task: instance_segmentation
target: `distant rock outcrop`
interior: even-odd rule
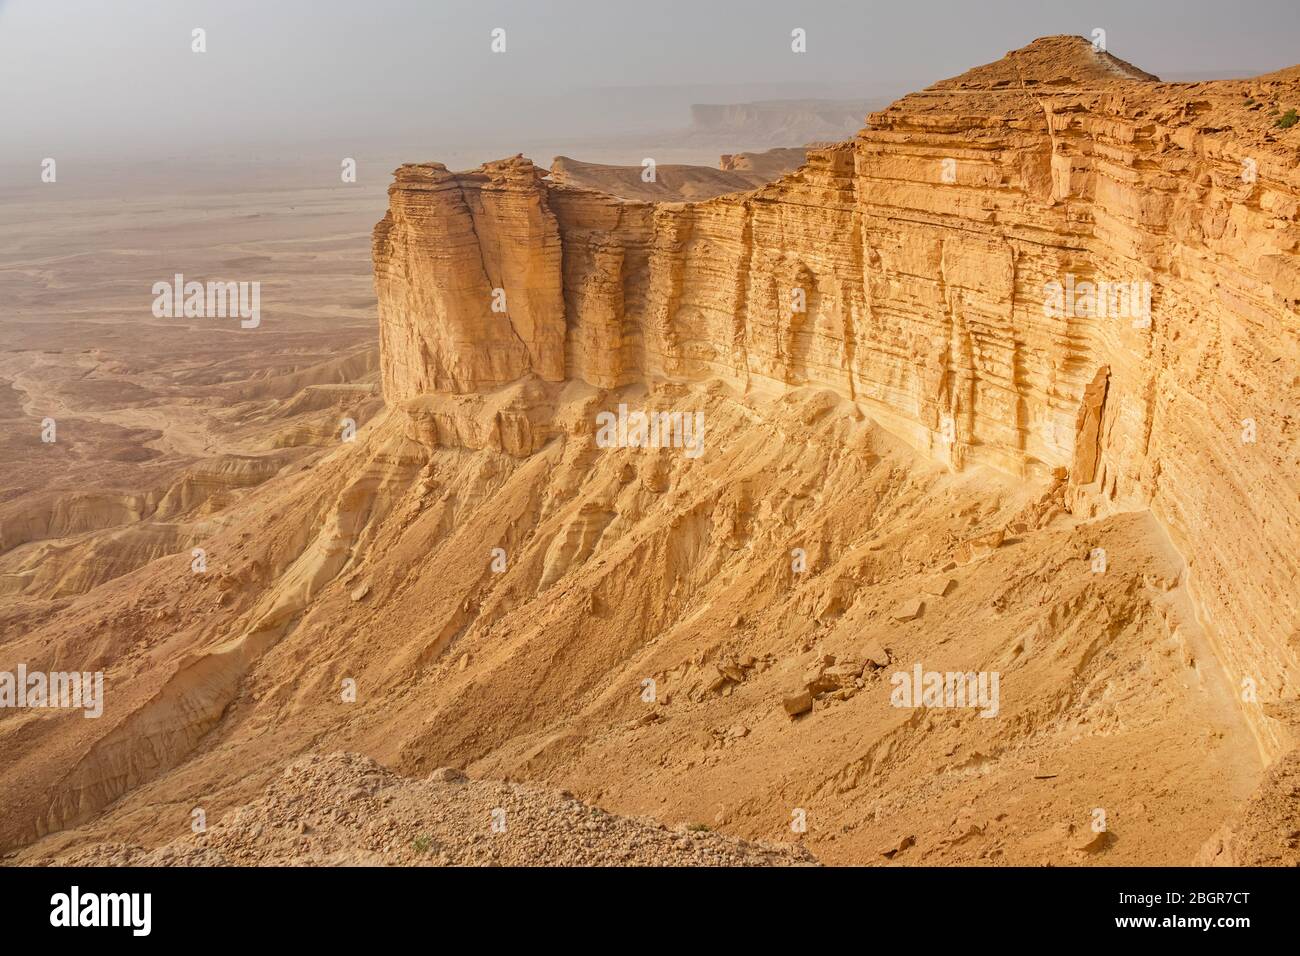
[[[861,127],[864,118],[868,113],[884,104],[879,100],[791,99],[718,104],[695,104],[691,106],[690,134],[697,138],[716,138],[734,143],[803,143],[818,140],[837,140],[849,135]]]
[[[697,165],[659,164],[649,174],[645,166],[622,166],[588,163],[562,156],[554,158],[550,172],[550,183],[594,190],[620,198],[653,201],[700,201],[729,193],[752,190],[798,169],[805,162],[806,150],[802,148],[778,148],[760,152],[721,155],[718,168]]]

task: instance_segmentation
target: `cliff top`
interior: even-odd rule
[[[1080,36],[1058,35],[1039,38],[1021,48],[1010,51],[999,60],[973,68],[957,76],[932,85],[929,90],[1020,88],[1038,86],[1091,86],[1119,81],[1160,82],[1158,77],[1104,51],[1097,51],[1090,40]]]

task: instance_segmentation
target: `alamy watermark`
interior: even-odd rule
[[[209,281],[205,284],[197,281],[185,282],[183,274],[176,273],[173,282],[159,281],[153,284],[152,292],[155,297],[152,308],[155,318],[226,318],[239,316],[241,328],[250,329],[260,326],[260,281],[225,282]]]
[[[629,411],[626,403],[619,403],[618,412],[604,411],[596,415],[597,432],[596,443],[599,448],[627,447],[638,448],[682,448],[687,458],[696,459],[704,452],[704,412],[661,412]]]
[[[1150,328],[1152,287],[1149,281],[1078,280],[1073,274],[1066,274],[1064,283],[1054,280],[1044,284],[1044,314],[1049,317],[1086,317],[1131,319],[1133,328]]]
[[[129,927],[135,937],[150,936],[152,894],[147,892],[113,893],[82,892],[78,885],[72,885],[68,892],[53,894],[50,899],[51,911],[49,919],[50,925],[57,928],[94,927]]]
[[[981,718],[996,717],[1000,709],[1000,671],[959,672],[924,671],[921,663],[917,661],[912,671],[897,671],[891,677],[890,682],[893,687],[890,700],[892,706],[903,708],[925,707],[930,708],[979,708]]]
[[[0,707],[25,708],[82,708],[86,718],[99,718],[103,712],[103,672],[56,672],[28,671],[26,664],[18,664],[16,672],[0,671]]]

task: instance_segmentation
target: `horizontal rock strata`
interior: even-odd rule
[[[887,428],[956,469],[977,462],[1025,476],[1073,470],[1068,505],[1084,514],[1148,508],[1162,521],[1187,561],[1190,581],[1231,675],[1259,690],[1245,705],[1265,756],[1288,747],[1285,732],[1261,705],[1297,696],[1297,474],[1297,308],[1300,296],[1300,129],[1279,127],[1275,114],[1300,103],[1300,68],[1247,80],[1168,85],[1075,37],[1051,37],[892,104],[852,141],[810,151],[805,166],[768,186],[695,203],[630,201],[552,181],[522,156],[456,174],[437,164],[401,167],[374,239],[386,396],[394,404],[434,391],[487,391],[529,375],[611,388],[651,379],[720,380],[750,391],[821,385],[861,404]],[[504,290],[505,313],[492,311],[496,290]]]

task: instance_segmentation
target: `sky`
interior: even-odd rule
[[[991,60],[1042,35],[1106,30],[1109,52],[1168,79],[1268,72],[1300,61],[1300,0],[1091,0],[851,0],[152,0],[0,0],[0,163],[68,153],[113,158],[187,156],[324,142],[346,155],[352,142],[509,140],[557,132],[589,134],[686,125],[689,102],[818,96],[849,98],[893,97]],[[790,52],[790,30],[806,30],[807,53]],[[491,52],[491,30],[505,29],[506,52]],[[194,28],[206,30],[206,53],[191,52]]]

